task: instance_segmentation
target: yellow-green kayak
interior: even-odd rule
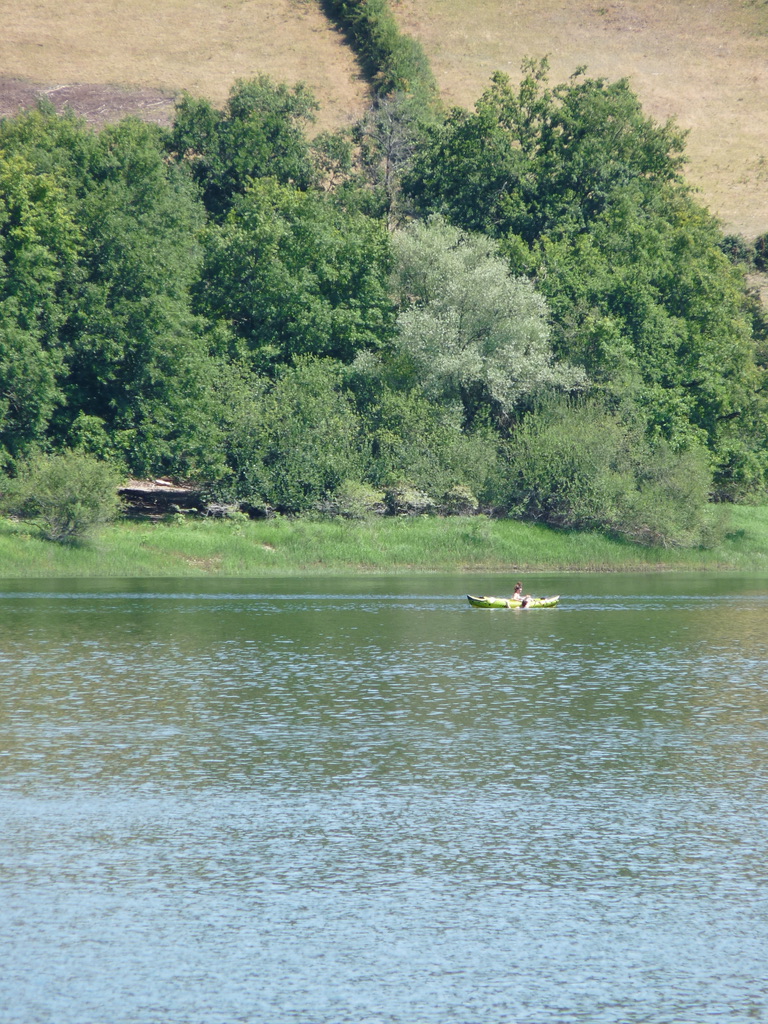
[[[467,599],[473,607],[486,608],[519,609],[522,605],[522,600],[513,598],[500,598],[489,596],[476,597],[478,596],[467,595]],[[558,603],[559,599],[559,595],[551,597],[543,598],[532,598],[528,604],[526,609],[541,608],[548,608],[555,607]]]

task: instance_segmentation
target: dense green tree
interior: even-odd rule
[[[714,221],[693,198],[680,177],[684,137],[671,123],[661,126],[646,118],[628,83],[586,79],[580,74],[554,89],[548,88],[545,64],[530,64],[518,89],[498,74],[472,113],[455,111],[415,159],[404,186],[422,211],[441,211],[459,226],[481,229],[498,238],[512,268],[535,278],[553,313],[553,347],[558,357],[578,362],[614,404],[632,403],[646,418],[649,435],[666,437],[677,449],[704,441],[714,454],[718,496],[734,498],[762,485],[766,477],[766,410],[751,332],[754,319],[741,272],[729,265],[721,250],[722,236]]]
[[[19,205],[30,222],[55,224],[46,195],[55,195],[59,218],[70,227],[68,249],[52,242],[46,270],[37,244],[37,269],[15,275],[26,284],[12,299],[17,312],[10,348],[16,407],[26,379],[29,428],[21,428],[16,411],[12,427],[13,445],[25,445],[32,436],[52,447],[72,445],[121,461],[135,472],[190,471],[207,466],[206,450],[211,450],[210,363],[201,323],[191,314],[189,288],[198,275],[201,259],[199,236],[205,213],[185,170],[166,161],[166,132],[131,118],[96,133],[73,115],[60,116],[46,106],[18,118],[0,122],[0,137],[7,151],[29,164],[34,188]],[[16,174],[14,187],[18,193],[25,179]]]
[[[41,100],[37,107],[20,113],[14,118],[0,118],[0,150],[8,156],[15,154],[22,157],[40,174],[50,175],[67,196],[74,211],[77,202],[91,187],[103,162],[99,136],[85,121],[68,108],[60,114],[48,100]]]
[[[69,312],[70,302],[67,295],[75,278],[80,233],[67,206],[65,194],[51,174],[40,174],[20,155],[3,156],[0,151],[0,461],[21,454],[32,444],[43,444],[52,415],[62,397],[61,386],[64,356],[58,333]]]
[[[304,192],[268,179],[253,182],[235,204],[224,225],[211,227],[206,236],[205,266],[198,291],[198,309],[212,321],[224,322],[243,351],[262,369],[304,355],[326,356],[349,362],[361,348],[379,348],[388,336],[392,317],[386,284],[389,261],[388,239],[382,226],[364,215],[345,211],[318,191]]]
[[[177,159],[187,165],[201,188],[206,208],[218,220],[230,209],[235,198],[244,192],[250,180],[267,176],[300,189],[307,189],[315,179],[314,165],[304,130],[313,120],[318,105],[307,87],[301,83],[291,88],[283,84],[276,85],[265,75],[252,80],[238,80],[231,92],[224,110],[217,110],[206,100],[184,95],[177,107],[170,145]]]
[[[499,237],[513,234],[530,244],[544,234],[579,232],[609,206],[615,191],[630,183],[642,183],[650,192],[664,182],[679,180],[685,136],[670,122],[662,126],[647,118],[626,80],[609,83],[602,79],[588,79],[579,70],[568,82],[549,89],[547,61],[527,61],[519,88],[512,87],[509,77],[498,72],[472,112],[455,108],[443,124],[430,129],[428,143],[418,152],[404,181],[404,190],[423,213],[440,212],[460,226]]]
[[[77,304],[66,325],[68,371],[65,387],[68,407],[59,418],[58,429],[65,439],[79,414],[101,423],[111,442],[111,454],[124,460],[134,472],[189,472],[199,464],[208,417],[207,352],[199,327],[190,311],[189,289],[198,274],[201,258],[198,236],[203,223],[202,210],[193,187],[181,170],[164,160],[162,136],[154,126],[129,119],[101,131],[98,171],[79,205],[78,216],[84,236],[79,265],[84,278],[76,293]]]
[[[518,88],[499,75],[472,112],[454,110],[442,124],[430,123],[409,93],[384,95],[354,133],[304,138],[316,105],[305,87],[274,86],[266,77],[237,84],[224,111],[185,96],[172,132],[130,119],[96,132],[71,114],[59,116],[50,105],[0,122],[0,459],[14,469],[32,452],[68,449],[113,460],[136,473],[173,472],[205,478],[218,489],[293,511],[310,508],[343,486],[412,486],[438,500],[452,487],[538,516],[523,489],[547,465],[532,454],[538,441],[567,480],[569,431],[584,429],[582,476],[599,464],[587,504],[605,502],[603,524],[632,536],[692,537],[698,528],[667,516],[674,503],[692,503],[709,486],[720,500],[760,494],[768,475],[768,414],[763,352],[766,322],[746,288],[743,268],[728,261],[735,251],[680,179],[683,136],[673,125],[654,125],[626,84],[576,77],[550,89],[545,64],[529,62]],[[587,389],[598,403],[545,416],[541,396]],[[498,459],[507,439],[516,455],[505,470]],[[391,230],[414,211],[424,216],[403,230]],[[700,472],[705,448],[715,475]]]
[[[739,498],[761,483],[765,459],[766,402],[762,395],[765,374],[756,366],[749,305],[740,271],[730,266],[717,244],[720,232],[711,217],[684,193],[660,194],[658,204],[640,203],[628,188],[622,198],[595,220],[589,233],[554,240],[544,237],[536,249],[540,264],[540,285],[550,302],[555,321],[553,336],[556,351],[583,364],[601,391],[616,405],[631,402],[641,409],[651,432],[667,438],[677,449],[704,442],[714,454],[717,490],[721,497]]]

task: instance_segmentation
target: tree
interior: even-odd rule
[[[558,240],[543,238],[536,249],[540,262],[540,285],[553,308],[555,351],[584,365],[599,390],[615,405],[630,402],[642,411],[651,436],[659,434],[679,449],[703,442],[713,454],[717,495],[736,499],[761,482],[765,467],[766,402],[763,396],[765,373],[756,366],[749,305],[741,272],[730,265],[718,245],[719,231],[713,219],[684,193],[661,194],[656,202],[640,203],[631,188],[593,223],[589,233]]]
[[[320,192],[304,192],[271,179],[253,181],[221,226],[212,226],[206,234],[205,266],[197,293],[198,309],[211,320],[225,323],[239,343],[238,353],[248,353],[257,368],[266,369],[304,354],[350,361],[360,348],[379,349],[391,331],[392,313],[386,285],[389,262],[389,244],[383,227],[363,214],[345,212]]]
[[[3,156],[0,151],[0,459],[19,456],[32,445],[43,440],[53,414],[62,397],[61,387],[64,353],[58,335],[70,309],[66,290],[72,287],[81,237],[63,192],[51,174],[38,174],[22,155]]]
[[[496,467],[498,438],[492,430],[481,427],[471,432],[464,430],[461,409],[455,405],[433,402],[417,389],[405,390],[394,385],[392,370],[366,352],[347,370],[347,382],[356,399],[368,456],[364,480],[380,489],[407,484],[439,501],[453,487],[463,487],[480,496]]]
[[[377,100],[355,127],[355,137],[359,145],[359,160],[370,188],[380,197],[388,228],[392,230],[403,217],[400,183],[403,175],[420,146],[430,119],[428,111],[412,97],[401,92]]]
[[[679,179],[683,159],[684,135],[671,121],[661,127],[643,114],[641,105],[625,79],[610,84],[603,79],[588,79],[580,68],[567,83],[549,89],[547,61],[524,61],[522,81],[516,90],[506,75],[495,73],[490,88],[478,100],[474,113],[455,109],[441,126],[432,129],[427,145],[419,153],[404,181],[404,189],[423,213],[442,212],[456,225],[501,237],[513,234],[530,244],[543,234],[580,232],[610,204],[615,191],[633,182],[652,192],[658,185]]]
[[[546,302],[528,280],[511,276],[492,239],[464,232],[438,218],[426,223],[417,223],[393,236],[395,258],[394,286],[400,302],[397,343],[401,354],[411,362],[418,385],[432,401],[459,402],[470,425],[482,410],[491,408],[497,421],[508,419],[517,405],[544,390],[553,388],[580,389],[587,383],[583,372],[554,361],[550,345]]]
[[[200,325],[191,312],[190,287],[199,272],[201,257],[199,238],[204,213],[185,172],[164,160],[162,132],[137,120],[128,119],[104,129],[99,137],[99,159],[78,210],[84,238],[80,259],[81,280],[76,292],[76,305],[62,331],[67,343],[66,408],[56,426],[63,442],[72,443],[71,429],[79,414],[99,420],[112,443],[111,453],[137,473],[196,472],[204,465],[211,366]]]
[[[283,84],[275,85],[266,75],[250,80],[238,80],[232,89],[225,110],[215,110],[208,101],[184,95],[177,106],[170,146],[177,160],[187,164],[201,189],[206,208],[213,217],[221,220],[231,207],[236,197],[244,192],[252,179],[271,177],[302,190],[308,188],[314,180],[313,162],[303,129],[314,120],[314,113],[318,106],[309,89],[302,82],[291,88]]]
[[[330,360],[302,359],[294,367],[282,367],[275,381],[255,377],[245,368],[232,368],[224,374],[230,404],[225,412],[223,433],[230,473],[224,486],[231,495],[269,504],[284,513],[305,511],[330,494],[346,479],[359,479],[364,464],[360,425],[351,397],[343,388],[343,366]]]
[[[102,163],[99,135],[68,107],[60,114],[49,100],[42,99],[34,109],[21,112],[16,116],[0,119],[0,150],[8,157],[13,154],[24,158],[39,174],[51,176],[65,193],[72,209],[76,209],[76,203],[90,188]]]
[[[552,344],[557,357],[579,363],[614,406],[630,403],[645,416],[649,437],[662,436],[679,450],[704,441],[715,457],[716,495],[733,499],[765,485],[768,462],[768,412],[763,371],[756,366],[751,329],[755,320],[741,270],[730,266],[721,249],[723,236],[712,218],[692,197],[682,178],[684,135],[671,123],[658,125],[646,117],[627,83],[587,79],[579,72],[568,83],[549,89],[545,63],[527,63],[519,89],[514,90],[505,76],[497,75],[472,114],[456,110],[432,136],[407,173],[403,187],[422,211],[442,211],[458,226],[481,229],[498,238],[512,269],[535,279],[552,312]]]
[[[324,8],[349,34],[363,69],[371,79],[376,93],[381,97],[398,92],[411,94],[421,106],[438,105],[437,86],[424,50],[417,40],[401,32],[387,0],[324,0]]]

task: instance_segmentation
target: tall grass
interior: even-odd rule
[[[722,569],[742,571],[768,571],[768,507],[735,507],[730,531],[713,550],[656,549],[613,540],[597,533],[556,531],[542,526],[482,518],[376,519],[361,522],[317,521],[306,519],[243,522],[192,520],[140,523],[124,521],[105,528],[92,539],[75,546],[46,542],[20,521],[0,520],[0,577],[89,577],[273,576],[299,574],[441,572],[479,571],[488,572],[555,570],[647,571],[657,569]]]

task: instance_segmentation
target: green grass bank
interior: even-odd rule
[[[586,532],[572,533],[512,521],[475,518],[376,519],[359,522],[303,519],[259,521],[191,520],[158,522],[119,521],[79,545],[61,545],[42,540],[28,524],[0,518],[0,578],[55,577],[163,577],[208,576],[251,577],[314,574],[445,572],[574,571],[624,571],[687,570],[768,571],[768,506],[732,508],[730,526],[720,545],[710,550],[649,549]]]

